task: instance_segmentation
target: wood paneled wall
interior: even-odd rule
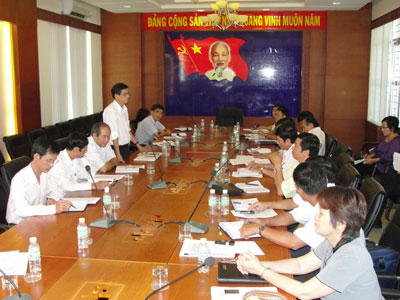
[[[102,59],[103,81],[103,103],[105,108],[112,100],[110,92],[112,87],[115,83],[122,82],[129,86],[130,99],[127,106],[130,114],[130,118],[134,119],[136,113],[139,108],[143,106],[142,99],[142,61],[141,38],[141,14],[115,14],[102,10],[101,13],[102,35]]]
[[[0,20],[11,22],[13,25],[15,70],[18,123],[18,131],[21,132],[41,127],[40,97],[39,80],[38,46],[37,33],[37,15],[36,0],[0,0]]]

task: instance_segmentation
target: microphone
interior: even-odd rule
[[[174,184],[176,187],[176,184],[172,182],[165,182],[163,179],[163,174],[157,158],[155,154],[152,142],[149,143],[153,154],[159,171],[160,173],[160,180],[153,182],[149,184],[148,185],[149,188],[154,190],[155,189],[163,189],[167,188],[167,184]]]
[[[207,257],[203,263],[190,271],[172,281],[165,285],[155,290],[147,296],[144,300],[146,300],[148,299],[155,294],[162,290],[168,286],[172,285],[172,284],[181,279],[201,268],[205,266],[211,267],[210,266],[214,265],[215,261],[214,257],[210,257],[212,256],[208,257]]]
[[[194,221],[191,220],[200,203],[201,200],[210,184],[218,172],[229,162],[233,155],[237,154],[238,150],[236,149],[228,158],[228,160],[223,164],[222,164],[218,170],[212,170],[210,179],[206,182],[207,181],[196,181],[192,183],[199,182],[204,182],[207,184],[206,185],[192,212],[187,221],[190,225],[191,231],[191,233],[206,233],[208,230],[208,226],[205,224],[200,222]],[[178,223],[176,222],[166,222],[157,226],[157,228],[159,228],[164,225],[174,223]],[[180,224],[182,223],[181,221]]]
[[[141,226],[136,223],[131,221],[121,220],[117,220],[112,216],[110,216],[101,198],[102,198],[98,189],[95,181],[91,173],[91,168],[88,164],[87,166],[86,164],[85,169],[88,173],[95,187],[95,189],[99,197],[106,215],[106,217],[100,218],[90,223],[89,226],[101,228],[106,228],[106,229],[110,228],[116,224],[117,223],[126,223],[134,225],[139,228]]]
[[[180,155],[180,151],[177,151],[175,148],[175,151],[178,156],[178,157],[173,158],[168,161],[171,163],[181,163],[183,159],[184,160],[189,160],[193,162],[194,161],[190,158],[184,158]]]
[[[7,281],[9,281],[15,290],[16,290],[17,294],[18,295],[14,295],[8,296],[2,299],[3,300],[19,300],[17,299],[24,300],[33,300],[27,293],[21,294],[18,288],[15,283],[11,280],[11,278],[3,272],[4,271],[0,269],[0,271],[4,277],[5,277]]]

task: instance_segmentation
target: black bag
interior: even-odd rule
[[[398,267],[399,261],[399,252],[389,247],[377,245],[367,245],[367,249],[371,256],[373,261],[374,268],[377,274],[396,275]],[[381,280],[380,278],[379,283],[382,288],[395,288],[394,283],[395,285],[395,280]]]

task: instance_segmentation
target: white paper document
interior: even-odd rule
[[[230,245],[227,243],[222,245],[220,244],[216,244],[215,241],[207,241],[207,244],[210,250],[210,255],[214,257],[227,258],[234,258],[236,254],[240,254],[249,251],[256,255],[264,255],[264,253],[258,245],[253,241],[237,241],[234,245]],[[200,240],[190,239],[185,239],[179,255],[181,257],[197,257],[200,244]]]
[[[146,167],[143,165],[120,165],[116,167],[115,173],[118,174],[139,173],[140,169],[144,169]]]
[[[117,181],[123,178],[124,176],[124,175],[102,174],[96,174],[94,177],[95,182],[102,181],[108,181],[112,182],[113,181]]]
[[[393,166],[394,170],[399,171],[400,171],[400,153],[394,152],[393,157]]]
[[[269,193],[270,191],[270,190],[266,188],[257,180],[246,183],[239,183],[235,184],[235,186],[243,190],[244,190],[244,192],[248,194],[263,193]]]
[[[238,168],[237,171],[236,171],[232,173],[232,177],[241,178],[245,177],[262,178],[263,176],[260,172],[256,171],[252,171],[247,168]]]
[[[157,142],[154,142],[153,145],[157,146],[162,147],[162,146],[164,142],[165,141],[161,141]],[[170,145],[171,147],[175,146],[175,145],[174,141],[170,140],[171,141],[167,141]]]
[[[235,211],[247,211],[249,206],[254,203],[258,202],[258,198],[251,198],[247,199],[231,199],[231,202],[233,207]]]
[[[64,200],[68,200],[72,202],[81,202],[79,201],[87,202],[87,204],[96,204],[100,199],[100,197],[78,197],[74,198],[70,197],[65,197],[61,199]]]
[[[19,250],[14,251],[0,252],[0,269],[1,269],[8,275],[25,275],[27,271],[28,260],[29,254],[26,252],[19,252]]]
[[[255,153],[266,154],[271,153],[271,149],[269,148],[251,148],[247,150],[249,151],[249,152],[253,154]]]
[[[176,127],[178,128],[174,128],[174,130],[182,132],[188,131],[192,131],[192,127]]]
[[[228,286],[230,287],[216,286],[212,286],[211,289],[211,299],[214,300],[242,300],[245,294],[251,291],[258,291],[277,292],[277,288],[275,287],[264,287],[260,286],[252,287],[236,287]]]
[[[365,159],[358,159],[360,160],[355,160],[354,163],[354,165],[358,165],[359,164],[364,163]]]
[[[249,212],[240,212],[233,210],[231,212],[235,217],[242,218],[268,218],[276,216],[278,214],[272,209],[267,209],[257,213]]]
[[[72,202],[72,206],[69,208],[69,212],[78,212],[83,211],[85,210],[88,203],[87,201],[70,201]]]
[[[160,158],[162,154],[161,152],[154,152],[154,154],[151,152],[150,152],[146,154],[142,153],[138,154],[138,155],[134,160],[134,162],[153,162],[157,159],[155,158],[156,156],[158,160],[159,156]]]
[[[182,132],[180,133],[171,133],[171,136],[174,137],[187,137],[187,133],[186,132]]]
[[[220,222],[219,224],[220,228],[226,232],[232,240],[233,239],[242,239],[239,230],[242,226],[244,222],[242,221],[238,221],[234,222]],[[250,238],[259,237],[261,236],[258,233],[251,236],[250,237]]]
[[[174,142],[176,139],[182,140],[186,138],[182,136],[164,136],[163,139],[165,140]]]
[[[254,162],[258,164],[271,164],[271,161],[268,159],[255,159],[255,160]]]
[[[253,161],[256,160],[250,155],[237,155],[235,159],[230,159],[230,163],[234,166],[244,164],[242,165],[247,165]]]

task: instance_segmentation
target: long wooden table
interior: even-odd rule
[[[36,284],[26,284],[21,275],[18,282],[22,292],[27,292],[35,299],[95,299],[96,293],[103,289],[110,299],[143,299],[152,291],[151,286],[152,279],[151,270],[156,265],[168,265],[170,281],[197,266],[197,259],[179,257],[179,252],[182,246],[178,239],[178,225],[170,224],[157,228],[159,218],[162,222],[175,221],[186,221],[194,208],[205,186],[203,182],[191,183],[200,180],[208,180],[216,161],[209,158],[219,158],[221,154],[222,142],[229,139],[227,132],[215,134],[206,134],[200,138],[206,145],[196,144],[181,148],[181,155],[194,161],[185,160],[181,163],[169,163],[168,160],[175,155],[173,151],[170,158],[160,158],[159,163],[166,180],[176,183],[163,190],[150,190],[146,185],[159,179],[160,175],[156,166],[156,174],[150,176],[143,171],[133,177],[134,185],[126,187],[121,180],[112,187],[111,192],[120,195],[121,208],[112,212],[116,219],[133,221],[140,224],[148,235],[137,238],[138,228],[128,224],[117,224],[110,229],[91,228],[91,235],[94,241],[86,252],[79,252],[77,248],[76,228],[79,217],[85,217],[87,224],[103,216],[101,203],[88,206],[84,212],[74,212],[55,215],[30,217],[0,236],[0,251],[27,250],[30,236],[36,236],[40,245],[42,257],[43,279]],[[210,299],[210,287],[217,284],[217,267],[215,264],[207,275],[196,272],[175,284],[168,290],[153,296],[152,299]],[[211,217],[208,214],[208,199],[209,191],[207,191],[193,217],[194,220],[208,224],[209,230],[204,234],[192,234],[195,239],[205,237],[209,240],[223,239],[230,240],[226,234],[219,231],[217,224],[221,221],[237,220],[232,215]],[[276,245],[265,239],[259,238],[255,240],[265,253],[260,259],[276,260],[290,257],[289,249]],[[272,179],[264,178],[260,181],[271,190],[269,194],[242,196],[247,199],[256,196],[261,200],[279,200]],[[70,196],[97,196],[94,191],[72,192]],[[243,182],[253,180],[248,178],[232,178],[232,182]],[[0,291],[0,297],[7,296],[6,292]],[[289,300],[296,298],[286,294]],[[230,153],[234,152],[233,146],[230,146]],[[127,161],[131,164],[134,155]]]

